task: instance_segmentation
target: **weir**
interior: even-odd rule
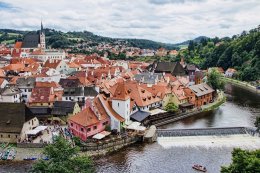
[[[229,135],[248,134],[254,136],[256,135],[259,136],[259,133],[256,132],[256,128],[252,127],[227,127],[217,128],[213,127],[215,128],[205,128],[187,129],[157,129],[157,136],[160,137],[169,137],[188,136],[218,136]]]

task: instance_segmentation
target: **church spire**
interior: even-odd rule
[[[44,31],[42,21],[41,19],[41,35]]]

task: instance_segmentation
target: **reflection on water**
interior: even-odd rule
[[[231,159],[231,152],[234,146],[207,147],[213,143],[207,145],[205,144],[198,146],[193,146],[195,139],[186,141],[181,139],[183,145],[172,144],[172,139],[168,139],[168,143],[159,139],[160,144],[156,143],[148,145],[134,145],[122,150],[122,151],[103,158],[96,161],[98,167],[97,172],[108,172],[114,173],[121,172],[164,173],[172,172],[173,173],[191,173],[196,171],[192,170],[191,166],[196,163],[205,165],[210,173],[219,173],[221,165],[226,165],[230,163]],[[163,128],[193,128],[214,127],[247,126],[253,126],[256,116],[260,116],[260,96],[249,91],[230,85],[226,85],[226,90],[227,102],[218,109],[210,112],[200,114],[162,127]],[[246,148],[255,148],[260,146],[258,139],[246,137],[244,143],[239,143],[239,138],[232,137],[231,141],[237,140],[236,144],[241,147]],[[217,137],[216,138],[212,137],[211,142],[222,143],[225,141],[231,143],[230,140]],[[197,143],[201,144],[199,141],[203,139],[200,138]],[[165,147],[166,143],[168,147]]]
[[[160,128],[192,128],[211,127],[215,127],[248,126],[254,126],[255,117],[260,115],[260,96],[255,93],[230,85],[226,85],[226,90],[227,102],[225,103],[217,109],[213,111],[207,112],[202,113],[168,125],[163,126]]]
[[[230,163],[231,159],[231,152],[233,148],[232,146],[218,147],[206,147],[206,145],[195,146],[187,145],[188,143],[192,143],[196,139],[192,140],[188,139],[188,141],[184,141],[186,145],[176,145],[170,144],[164,141],[159,141],[161,144],[155,143],[147,145],[135,144],[129,147],[123,149],[115,153],[95,160],[97,167],[97,172],[104,173],[126,173],[124,172],[133,173],[137,172],[148,173],[189,173],[196,172],[191,167],[192,165],[197,163],[206,166],[210,173],[219,173],[221,165],[226,165]],[[227,102],[218,109],[210,112],[200,114],[162,127],[165,128],[191,128],[214,127],[241,126],[253,126],[256,116],[260,116],[260,96],[250,92],[231,85],[226,85]],[[24,169],[29,166],[25,164],[20,168],[19,166],[9,165],[11,168],[5,167],[5,170],[0,164],[0,172],[14,172],[13,169],[17,172],[24,172]],[[256,140],[251,138],[250,139],[246,138],[246,143],[241,144],[240,146],[255,148],[255,142],[248,142],[248,140]],[[209,139],[216,144],[221,140],[217,138],[215,139]],[[168,147],[164,147],[167,143]],[[256,144],[258,145],[259,140]]]

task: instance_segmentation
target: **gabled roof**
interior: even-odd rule
[[[66,116],[70,113],[73,113],[75,105],[76,105],[76,102],[68,101],[55,101],[54,104],[52,111],[52,115],[55,115]]]
[[[29,103],[45,103],[54,102],[55,98],[54,94],[50,91],[52,91],[52,88],[51,88],[45,87],[47,88],[34,88],[32,91],[31,98],[30,96]]]
[[[46,67],[56,69],[60,63],[62,61],[60,60],[47,60],[44,65],[43,67]]]
[[[7,86],[2,90],[1,95],[6,96],[11,96],[16,95],[22,93],[20,89],[19,90],[17,86],[9,85]]]
[[[99,121],[97,117],[91,109],[92,108],[88,107],[77,114],[73,116],[69,117],[69,120],[82,126],[86,127],[99,123]]]
[[[201,83],[201,84],[189,86],[190,89],[194,92],[197,97],[198,97],[214,92],[214,89],[213,89],[208,85],[204,83]]]
[[[130,116],[131,118],[132,119],[136,121],[141,122],[147,118],[150,114],[149,112],[142,111],[138,111],[136,112]]]
[[[155,70],[155,72],[160,73],[164,72],[168,73],[172,73],[173,75],[180,76],[185,75],[185,72],[183,66],[178,62],[157,62],[159,63],[155,64],[156,65]]]
[[[16,80],[16,84],[18,87],[19,88],[34,88],[36,79],[32,77],[27,77],[29,78],[19,78]]]
[[[113,99],[116,100],[126,100],[130,98],[128,94],[127,89],[125,85],[125,82],[119,82],[118,84],[113,87],[115,87],[113,95]]]
[[[33,115],[37,117],[37,118],[48,117],[51,115],[51,108],[49,107],[37,106],[39,107],[29,107],[30,111],[34,114]]]
[[[0,103],[0,112],[2,112],[0,115],[0,132],[3,133],[20,133],[23,127],[23,124],[27,121],[33,118],[35,118],[34,117],[31,111],[27,108],[25,104],[21,103]]]
[[[22,46],[22,42],[21,41],[17,41],[14,46],[15,49],[20,49]]]
[[[93,97],[97,96],[98,93],[97,92],[94,87],[73,87],[69,88],[64,88],[64,92],[63,96],[80,96]]]
[[[108,111],[109,113],[108,114],[110,113],[114,118],[121,122],[123,122],[126,120],[117,113],[115,111],[112,107],[112,106],[109,102],[107,98],[104,96],[99,94],[97,97],[98,97],[100,101],[104,108],[106,108],[106,112]]]
[[[196,70],[196,66],[192,64],[188,64],[186,67],[187,70],[190,71],[195,71]]]
[[[79,87],[81,85],[80,80],[76,78],[72,79],[71,78],[69,79],[60,79],[60,80],[59,84],[64,88]]]
[[[37,48],[39,43],[40,43],[40,38],[39,34],[38,34],[34,32],[31,32],[27,34],[24,36],[24,39],[22,43],[22,48]]]

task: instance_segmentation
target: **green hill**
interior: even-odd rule
[[[74,46],[78,43],[87,43],[91,46],[96,45],[101,42],[115,44],[119,41],[123,44],[130,46],[138,47],[144,49],[157,49],[162,47],[170,50],[172,49],[176,49],[177,47],[173,44],[169,44],[157,42],[149,40],[141,39],[135,39],[115,38],[105,37],[93,34],[93,33],[87,31],[79,32],[63,32],[52,29],[47,28],[46,30],[45,28],[46,40],[47,46],[50,46],[54,48],[66,48]],[[13,42],[18,39],[22,39],[25,34],[32,31],[23,31],[8,29],[0,29],[0,42],[3,43],[7,42],[11,43],[15,43]]]
[[[183,56],[186,60],[188,62],[196,64],[202,68],[215,67],[215,66],[222,67],[226,70],[226,69],[232,67],[239,71],[237,78],[241,80],[250,81],[259,80],[260,78],[260,27],[257,28],[249,31],[250,32],[243,31],[240,35],[235,35],[231,38],[226,37],[221,39],[217,38],[209,39],[211,38],[203,38],[199,42],[189,41],[188,49],[181,51],[179,56]]]

